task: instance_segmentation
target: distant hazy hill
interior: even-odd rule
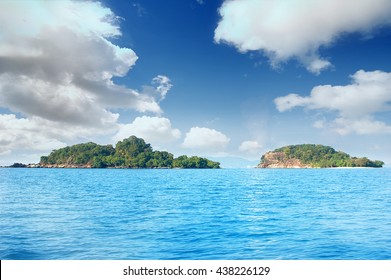
[[[339,167],[383,167],[384,162],[376,160],[375,162],[365,157],[361,158],[353,157],[341,151],[337,151],[331,147],[327,146],[311,144],[303,144],[301,145],[292,145],[276,149],[263,155],[259,164],[258,167],[263,168],[316,168]]]
[[[143,139],[133,136],[118,142],[114,148],[112,145],[99,145],[91,142],[70,146],[53,151],[47,156],[42,156],[38,167],[48,167],[87,168],[178,168],[220,168],[220,163],[196,156],[188,157],[184,155],[175,159],[171,153],[164,151],[154,151],[150,144],[145,143]]]

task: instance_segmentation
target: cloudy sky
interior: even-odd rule
[[[353,155],[382,160],[391,166],[391,0],[295,0],[166,0],[76,1],[68,0],[46,1],[4,1],[0,1],[0,166],[18,162],[38,162],[41,155],[67,145],[91,141],[102,144],[114,143],[131,135],[142,137],[156,149],[172,151],[176,157],[182,154],[204,156],[221,159],[224,165],[225,159],[240,158],[257,161],[264,152],[286,145],[308,143],[329,145]]]

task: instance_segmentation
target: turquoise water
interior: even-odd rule
[[[321,259],[391,259],[391,169],[283,169],[277,170],[249,169],[195,170],[124,170],[102,169],[0,169],[0,259]]]

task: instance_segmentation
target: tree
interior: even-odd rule
[[[219,163],[210,161],[203,158],[193,157],[189,159],[187,156],[182,156],[175,160],[173,155],[166,151],[153,151],[151,145],[146,143],[143,139],[132,136],[116,143],[115,149],[112,145],[99,145],[91,142],[65,147],[57,150],[53,150],[48,156],[41,156],[40,165],[69,165],[82,167],[89,166],[96,168],[117,167],[140,168],[170,168],[174,167],[185,168],[219,168]]]
[[[308,164],[314,167],[348,167],[346,166],[355,167],[382,167],[385,163],[381,161],[372,161],[367,158],[360,158],[352,157],[344,152],[338,151],[329,146],[318,145],[310,144],[305,144],[301,145],[293,145],[280,148],[274,150],[276,160],[283,161],[287,159],[296,159],[300,160],[304,164]],[[265,156],[261,156],[261,164],[263,164],[266,160]]]

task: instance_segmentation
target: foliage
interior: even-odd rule
[[[10,166],[8,167],[17,168],[23,168],[28,166],[22,163],[14,163]]]
[[[337,151],[331,147],[327,146],[310,144],[304,144],[300,145],[292,145],[279,148],[272,152],[283,152],[288,159],[298,159],[305,164],[309,164],[314,167],[381,167],[385,164],[381,161],[372,161],[365,157],[363,158],[352,157],[344,152]],[[264,161],[264,157],[262,157],[260,162]]]
[[[173,167],[178,168],[219,168],[220,163],[218,162],[211,161],[207,159],[195,156],[190,157],[190,158],[184,155],[174,159],[173,166]]]
[[[92,142],[70,146],[53,151],[47,156],[41,156],[40,165],[46,165],[83,166],[87,166],[95,168],[105,168],[109,167],[120,168],[210,168],[220,168],[220,163],[211,161],[207,159],[194,156],[189,158],[186,156],[181,156],[175,159],[171,153],[164,151],[153,151],[151,145],[146,143],[143,139],[132,136],[117,143],[114,149],[112,145],[101,146]]]
[[[89,143],[79,144],[55,150],[48,156],[41,157],[40,164],[64,164],[85,165],[92,164],[95,158],[108,156],[114,154],[115,152],[114,148],[110,145],[103,146],[90,142]]]
[[[328,146],[316,145],[308,144],[300,145],[288,146],[274,150],[277,152],[283,152],[287,158],[293,158],[301,160],[304,164],[310,164],[316,167],[327,167],[342,166],[346,166],[344,163],[348,161],[350,158],[347,154],[340,152],[337,153],[334,149]]]

